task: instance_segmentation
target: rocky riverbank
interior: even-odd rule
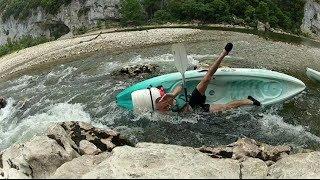
[[[244,138],[239,139],[234,143],[225,146],[217,147],[203,147],[197,148],[174,145],[147,143],[143,143],[134,144],[124,138],[117,131],[95,128],[90,124],[82,122],[64,122],[57,124],[52,124],[48,129],[46,135],[36,136],[27,142],[13,145],[9,148],[1,152],[0,157],[1,178],[7,178],[11,179],[20,178],[137,178],[230,178],[235,179],[258,178],[316,178],[320,177],[320,164],[318,160],[320,156],[320,152],[315,151],[293,154],[292,147],[286,146],[273,146],[258,142],[252,139]]]
[[[54,63],[59,63],[76,59],[97,52],[103,52],[111,54],[134,48],[150,46],[173,43],[182,41],[186,42],[203,40],[208,37],[197,36],[196,34],[202,32],[201,30],[180,28],[167,28],[162,29],[155,29],[139,31],[119,32],[94,34],[76,38],[58,40],[42,44],[32,47],[24,49],[0,58],[0,78],[5,78],[11,75],[21,74],[24,70],[36,67],[42,66],[46,67],[51,65]]]

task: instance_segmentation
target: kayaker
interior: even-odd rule
[[[228,43],[223,51],[217,59],[209,68],[206,74],[197,86],[192,93],[188,103],[181,103],[177,103],[177,100],[182,100],[176,98],[179,94],[183,92],[182,86],[178,86],[170,93],[162,93],[161,97],[157,98],[155,102],[155,109],[161,112],[173,111],[176,112],[189,112],[198,109],[200,109],[205,112],[218,112],[232,109],[237,108],[242,106],[253,105],[259,106],[261,105],[259,101],[250,96],[246,99],[233,101],[226,104],[205,104],[206,99],[205,92],[210,82],[213,78],[214,73],[216,72],[225,56],[231,51],[233,47],[233,43]],[[180,108],[179,105],[180,104]]]

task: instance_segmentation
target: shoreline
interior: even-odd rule
[[[0,58],[0,72],[1,74],[0,79],[4,80],[9,77],[20,73],[24,70],[29,69],[38,65],[47,65],[51,63],[57,63],[83,56],[96,52],[101,51],[108,53],[117,53],[128,49],[158,45],[172,43],[182,41],[182,42],[189,41],[195,41],[200,40],[196,38],[193,40],[193,35],[201,32],[202,30],[174,28],[176,29],[169,28],[167,29],[157,29],[137,31],[106,33],[97,35],[87,35],[83,37],[78,37],[53,41],[31,47],[6,55]]]
[[[197,36],[192,36],[211,29],[212,28],[230,28],[230,29],[221,30],[217,29],[217,31],[232,31],[232,28],[246,30],[247,32],[235,31],[235,33],[244,33],[254,35],[258,35],[249,32],[250,31],[254,29],[235,25],[211,24],[202,26],[197,24],[170,24],[168,25],[156,25],[136,27],[116,28],[112,28],[93,31],[73,37],[62,37],[57,40],[20,50],[10,54],[0,57],[0,80],[4,81],[9,78],[17,75],[21,75],[24,71],[40,66],[48,67],[53,64],[64,62],[72,61],[77,58],[89,55],[96,52],[117,53],[130,49],[159,45],[163,45],[178,42],[194,42],[204,40],[211,40]],[[287,33],[280,32],[281,34],[299,38],[303,38],[303,37]],[[320,44],[320,41],[316,41],[315,39],[310,39],[310,40]]]

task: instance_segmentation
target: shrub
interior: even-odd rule
[[[159,10],[155,12],[154,17],[152,20],[154,22],[160,23],[171,22],[172,20],[172,16],[168,11],[164,10]]]
[[[39,37],[35,38],[34,38],[30,36],[25,36],[20,39],[21,40],[16,41],[12,41],[9,39],[8,38],[8,43],[4,45],[0,46],[0,56],[2,56],[13,52],[18,50],[33,46],[44,43],[49,41],[51,39],[49,39],[44,36]]]
[[[142,6],[139,1],[140,0],[120,0],[120,12],[122,15],[121,21],[123,25],[140,25],[144,23],[145,21],[146,14]]]

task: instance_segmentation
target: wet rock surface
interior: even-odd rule
[[[133,77],[141,75],[149,74],[153,74],[159,71],[159,65],[155,64],[144,64],[142,65],[137,65],[127,66],[120,69],[116,70],[111,73],[112,76],[119,76],[117,77],[126,76]]]
[[[46,178],[52,176],[60,166],[75,159],[84,155],[91,155],[94,159],[96,155],[100,154],[103,152],[108,152],[117,146],[130,145],[127,141],[119,137],[119,133],[115,131],[96,128],[90,124],[82,122],[64,122],[59,124],[55,124],[49,127],[46,136],[36,136],[29,141],[23,144],[16,144],[5,150],[1,154],[1,169],[3,169],[3,177],[11,179],[18,178]],[[102,138],[104,142],[100,142]]]
[[[196,148],[165,144],[147,143],[138,143],[134,145],[122,138],[119,133],[113,130],[96,128],[90,124],[82,122],[62,122],[64,123],[54,124],[48,128],[47,135],[37,136],[23,144],[16,144],[0,153],[0,178],[14,179],[47,178],[56,178],[60,179],[65,178],[228,178],[233,179],[272,178],[316,178],[320,177],[320,164],[318,160],[320,157],[320,152],[313,152],[307,151],[303,153],[294,154],[291,146],[272,146],[247,138],[241,138],[229,145],[217,147],[206,147]]]
[[[212,157],[215,158],[229,158],[236,159],[242,161],[246,160],[248,158],[258,158],[268,163],[266,164],[273,164],[270,162],[275,162],[288,155],[292,153],[292,147],[288,146],[270,146],[270,145],[255,141],[255,140],[247,138],[240,138],[242,139],[238,139],[235,143],[230,144],[226,146],[216,147],[202,147],[197,149],[200,151],[206,153]]]

